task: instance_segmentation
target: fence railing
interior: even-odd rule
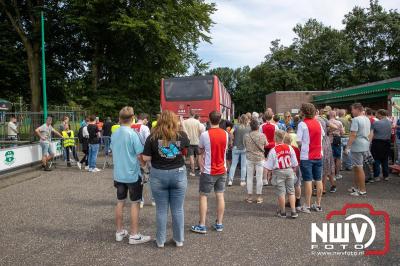
[[[18,133],[17,140],[26,142],[27,141],[32,142],[39,139],[34,132],[36,128],[44,123],[43,112],[27,112],[23,111],[21,112],[0,112],[0,141],[4,142],[5,141],[9,140],[8,131],[8,124],[12,116],[16,117],[17,121],[17,125]],[[68,116],[70,120],[69,124],[71,129],[77,132],[80,126],[80,122],[85,118],[86,112],[84,111],[51,111],[47,114],[53,117],[53,126],[57,131],[61,131],[60,125],[62,125],[62,120],[64,116]]]

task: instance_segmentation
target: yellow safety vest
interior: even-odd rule
[[[119,128],[120,128],[120,125],[118,124],[114,125],[113,125],[111,129],[112,134],[113,133]]]
[[[62,132],[64,147],[75,146],[74,131],[70,130],[72,131],[68,131],[71,132],[71,136],[68,136],[68,132],[66,131],[62,131]]]

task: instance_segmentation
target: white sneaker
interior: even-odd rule
[[[245,185],[246,187],[246,182],[242,181],[240,182],[240,186],[244,187]]]
[[[141,210],[144,206],[144,202],[140,202],[140,208]]]
[[[173,240],[175,243],[177,248],[178,247],[183,247],[183,242],[180,242]]]
[[[353,187],[352,187],[348,189],[348,192],[352,192],[350,193],[355,192],[357,191],[357,188]]]
[[[228,186],[232,186],[233,182],[231,181],[229,181],[228,184]]]
[[[93,172],[100,172],[101,170],[97,168],[95,168],[94,167]]]
[[[338,180],[343,179],[343,176],[339,174],[335,176],[335,179]]]
[[[311,208],[309,207],[305,207],[307,206],[303,205],[300,210],[300,212],[306,213],[309,214],[311,213]]]
[[[193,177],[196,176],[194,172],[190,172],[189,175]]]
[[[117,242],[121,242],[124,238],[128,236],[128,232],[127,230],[123,230],[119,232],[116,232],[116,240]]]
[[[94,172],[94,169],[90,168],[89,167],[88,172]]]
[[[129,238],[129,244],[134,244],[132,245],[139,244],[140,244],[148,242],[152,239],[151,238],[150,236],[144,236],[140,234],[136,234],[138,235],[133,236],[135,235],[130,235]]]
[[[156,240],[157,247],[160,248],[164,248],[164,244],[159,244]]]
[[[263,186],[267,186],[269,184],[267,179],[263,179]]]
[[[357,196],[355,197],[362,196],[366,196],[367,192],[362,192],[358,190],[350,194],[352,196]]]
[[[85,170],[89,170],[89,166],[85,166],[84,170],[85,168]]]
[[[77,166],[79,169],[80,171],[82,167],[80,162],[77,162]]]

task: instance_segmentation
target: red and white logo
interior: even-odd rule
[[[369,204],[347,204],[340,210],[336,210],[329,213],[325,218],[330,222],[325,222],[320,224],[314,223],[311,224],[311,246],[312,254],[319,255],[384,255],[390,251],[390,221],[388,213],[384,211],[377,211]],[[382,230],[377,230],[377,225],[381,226]],[[384,231],[383,235],[377,235],[380,231]]]

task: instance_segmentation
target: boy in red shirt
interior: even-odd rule
[[[277,216],[282,218],[286,218],[285,203],[285,195],[288,194],[291,210],[291,218],[295,218],[298,217],[295,206],[295,202],[294,179],[295,175],[293,169],[298,166],[298,162],[296,158],[296,155],[292,147],[288,145],[283,143],[286,132],[281,130],[277,130],[274,137],[275,143],[275,147],[271,149],[265,162],[264,167],[268,172],[270,179],[272,173],[272,179],[271,183],[275,186],[278,199],[278,205]]]
[[[300,212],[301,206],[301,172],[299,167],[297,166],[295,169],[294,185],[295,191],[295,198],[296,198],[295,202],[296,210]],[[293,142],[293,137],[288,133],[287,132],[284,138],[283,143],[291,146],[294,151],[295,152],[297,161],[300,162],[300,150],[298,147],[291,145]]]

